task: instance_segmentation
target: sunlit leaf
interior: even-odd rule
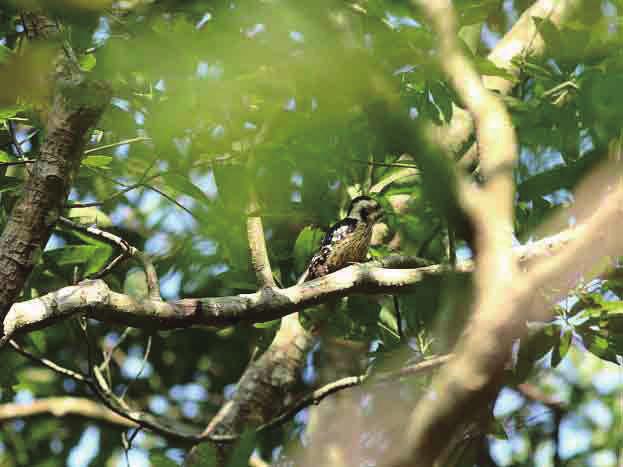
[[[87,72],[92,70],[95,66],[97,61],[94,54],[86,54],[81,57],[80,56],[79,64],[82,70],[87,71]]]
[[[247,467],[249,464],[249,459],[254,449],[256,440],[256,435],[254,429],[249,429],[242,434],[232,453],[230,460],[227,465],[227,467]]]
[[[85,157],[82,161],[82,165],[94,168],[108,168],[114,157],[111,156],[94,155]]]
[[[96,251],[98,247],[91,245],[71,245],[66,247],[49,250],[43,253],[44,260],[60,266],[71,265],[81,265],[87,262]]]
[[[85,207],[71,208],[67,213],[67,217],[81,224],[89,225],[94,224],[102,228],[108,227],[112,225],[112,222],[109,216],[99,208],[94,206],[89,207]]]

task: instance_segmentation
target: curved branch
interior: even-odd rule
[[[190,299],[168,302],[156,300],[138,301],[127,295],[112,291],[103,280],[86,281],[74,286],[69,286],[31,300],[14,304],[4,320],[5,341],[15,335],[46,327],[58,321],[80,313],[102,321],[143,328],[170,329],[198,326],[224,327],[240,322],[265,322],[285,316],[300,309],[356,293],[369,294],[404,291],[430,275],[438,275],[449,271],[446,265],[434,265],[408,269],[398,269],[421,264],[421,258],[390,256],[378,262],[353,265],[324,277],[283,289],[263,289],[254,293],[223,297]],[[554,255],[565,247],[583,231],[578,227],[524,246],[515,248],[516,259],[525,264],[538,257]],[[456,271],[471,272],[475,266],[470,260],[457,263]]]
[[[87,226],[76,223],[64,217],[59,217],[59,223],[72,229],[80,231],[92,237],[110,244],[120,249],[124,256],[134,257],[138,259],[142,264],[146,274],[148,292],[151,300],[161,301],[159,281],[155,267],[147,255],[136,248],[120,237],[100,229],[94,226]],[[109,270],[123,258],[116,257],[104,270]]]

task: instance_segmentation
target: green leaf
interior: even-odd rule
[[[23,180],[16,177],[2,176],[0,179],[0,193],[19,190],[22,186]]]
[[[82,165],[93,168],[108,168],[113,159],[113,156],[94,155],[92,156],[88,156],[82,160]]]
[[[505,69],[497,66],[491,61],[485,57],[481,57],[477,56],[474,59],[477,71],[482,75],[493,76],[497,76],[516,83],[517,80],[515,76]]]
[[[19,113],[25,110],[27,108],[23,105],[14,105],[0,108],[0,123],[2,123],[6,120],[15,117]]]
[[[124,281],[123,288],[124,293],[138,300],[146,298],[148,294],[147,278],[146,274],[142,269],[132,268],[127,273]]]
[[[150,464],[154,467],[177,467],[177,463],[176,463],[165,455],[163,452],[152,452],[149,457]]]
[[[256,328],[260,329],[277,328],[281,322],[281,319],[276,319],[270,321],[258,323],[254,323],[253,326]]]
[[[609,339],[591,331],[590,333],[581,335],[585,347],[592,353],[601,359],[617,363],[617,354],[616,349],[612,347]]]
[[[76,208],[72,208],[67,212],[67,217],[76,221],[82,224],[94,224],[100,227],[108,227],[112,226],[112,221],[107,215],[96,207],[92,206],[93,207]],[[90,239],[92,237],[86,237]]]
[[[400,338],[398,323],[395,313],[391,311],[386,307],[382,307],[382,308],[379,314],[379,325],[383,327],[388,331],[392,333],[396,338]]]
[[[558,28],[550,19],[546,18],[532,17],[533,20],[538,30],[548,47],[548,50],[550,53],[558,51],[561,49],[561,36],[560,32]]]
[[[6,357],[3,362],[3,371],[0,372],[0,401],[6,402],[12,400],[15,395],[15,387],[18,383],[17,377],[19,364],[17,362],[14,358]]]
[[[4,162],[8,162],[12,160],[8,153],[7,153],[4,151],[0,150],[0,163]]]
[[[0,45],[0,63],[2,63],[6,61],[8,57],[12,54],[12,50],[5,46],[1,44]]]
[[[80,56],[79,62],[80,68],[84,71],[91,71],[95,66],[97,62],[94,54],[86,54],[81,57]]]
[[[445,86],[440,82],[433,82],[430,86],[430,91],[437,106],[440,110],[447,124],[452,118],[453,112],[452,101],[452,97]]]
[[[162,175],[162,177],[168,187],[180,194],[184,194],[204,203],[208,203],[209,199],[202,190],[192,183],[189,178],[179,174],[168,172]]]
[[[217,465],[217,455],[216,448],[212,443],[203,443],[199,444],[196,448],[193,460],[196,465],[203,467],[212,467]]]
[[[92,255],[96,254],[97,247],[93,245],[70,245],[64,247],[45,251],[43,254],[44,261],[60,266],[71,265],[79,265],[86,264],[90,259]]]
[[[93,253],[88,260],[85,267],[84,271],[84,275],[88,275],[87,276],[96,272],[103,268],[107,263],[111,257],[113,250],[112,246],[106,245],[101,245],[96,247]]]
[[[46,340],[46,334],[42,331],[35,331],[28,334],[28,336],[31,342],[35,347],[39,353],[45,353],[47,349]]]
[[[468,0],[470,1],[460,3],[457,9],[460,23],[462,25],[467,25],[484,22],[491,14],[495,5],[495,0]]]
[[[242,434],[233,452],[227,467],[247,467],[249,464],[249,459],[255,447],[256,435],[255,430],[249,429]]]
[[[558,345],[554,347],[554,351],[553,351],[552,356],[551,367],[557,367],[566,355],[570,347],[572,335],[572,331],[566,331],[560,336]]]
[[[520,345],[516,365],[514,371],[517,378],[518,382],[523,382],[533,369],[536,362],[544,356],[558,343],[558,339],[555,334],[559,332],[558,326],[548,325],[538,331],[528,338],[521,338]]]

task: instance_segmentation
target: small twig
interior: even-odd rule
[[[72,229],[80,231],[88,235],[117,247],[126,255],[137,258],[143,264],[147,278],[147,283],[150,299],[155,300],[162,300],[160,293],[158,276],[154,266],[148,256],[130,244],[122,238],[93,226],[85,226],[74,222],[64,217],[60,217],[58,222]]]
[[[87,358],[89,370],[89,376],[63,367],[47,359],[38,357],[25,350],[12,339],[9,344],[18,352],[31,360],[48,368],[58,373],[88,385],[104,405],[117,414],[143,428],[148,429],[165,437],[194,443],[206,440],[217,442],[232,442],[238,439],[240,435],[217,435],[208,433],[204,435],[194,434],[184,434],[144,418],[140,412],[130,411],[129,407],[121,408],[111,401],[112,396],[118,404],[120,399],[113,395],[108,387],[101,387],[96,372],[97,367],[94,363],[91,342],[88,330],[88,324],[85,320],[81,325],[87,345]],[[257,428],[258,432],[274,427],[288,420],[305,407],[318,404],[325,398],[341,390],[361,385],[369,379],[374,385],[405,377],[418,375],[432,370],[446,363],[453,355],[448,355],[432,357],[419,363],[402,368],[398,370],[380,373],[373,375],[369,371],[361,375],[343,378],[319,388],[292,405],[281,414]]]
[[[404,338],[404,335],[402,327],[402,318],[401,316],[399,300],[397,295],[392,295],[393,301],[394,309],[396,316],[397,324],[397,328],[398,334],[401,340]]]
[[[259,432],[280,425],[294,416],[301,410],[306,407],[313,405],[317,405],[325,398],[339,391],[361,385],[369,380],[373,384],[379,384],[409,376],[413,376],[431,371],[436,368],[443,365],[450,360],[454,356],[451,354],[440,356],[434,356],[416,364],[407,366],[394,371],[383,372],[376,374],[371,374],[370,369],[362,375],[346,377],[322,386],[285,409],[282,413],[268,422],[258,427],[255,431]],[[237,434],[229,435],[217,435],[208,433],[205,438],[215,442],[231,442],[236,440],[241,436]]]
[[[25,137],[21,141],[17,143],[20,148],[21,148],[23,144],[29,141],[35,136],[39,133],[40,130],[39,129],[35,129]]]
[[[7,129],[10,137],[13,143],[13,147],[15,148],[16,154],[21,160],[24,156],[24,154],[22,150],[21,145],[17,140],[17,136],[15,130],[13,122],[10,120],[8,120],[7,125]]]
[[[456,238],[454,228],[449,221],[447,225],[448,239],[448,254],[449,262],[452,267],[455,267],[457,262],[456,249]]]
[[[394,163],[386,163],[371,161],[363,161],[359,159],[354,158],[353,161],[362,164],[375,166],[386,167],[398,167],[403,168],[418,169],[417,165],[413,164],[399,163],[398,162]]]
[[[113,194],[101,201],[96,202],[80,203],[73,203],[65,205],[66,208],[77,208],[96,207],[101,206],[126,193],[135,189],[139,188],[144,187],[143,183],[139,183],[132,185],[128,186],[121,190]]]
[[[125,140],[124,140],[109,144],[88,149],[83,152],[85,155],[101,151],[103,150],[117,147],[132,143],[152,140],[148,137],[137,137]]]
[[[87,340],[87,357],[89,364],[89,375],[68,369],[47,359],[36,356],[27,351],[14,341],[10,340],[10,345],[18,352],[27,358],[52,370],[57,373],[83,383],[89,387],[103,404],[106,407],[118,415],[140,427],[148,429],[167,438],[185,442],[196,443],[200,441],[200,435],[182,433],[178,430],[169,428],[154,421],[146,420],[145,416],[152,416],[139,412],[130,410],[126,403],[124,409],[117,405],[120,401],[111,393],[109,388],[99,385],[96,371],[97,367],[93,365],[92,350],[86,321],[80,324]],[[115,403],[110,399],[115,399]]]
[[[10,346],[17,352],[23,356],[56,372],[60,374],[81,382],[88,382],[88,377],[78,372],[66,368],[48,359],[39,357],[29,352],[19,345],[15,340],[11,339],[9,342]]]
[[[572,80],[568,80],[547,90],[543,92],[542,96],[544,97],[548,97],[553,95],[568,88],[572,88],[576,90],[580,90],[577,84],[573,81]]]
[[[127,394],[131,385],[140,378],[147,364],[148,358],[151,350],[152,342],[152,336],[150,335],[148,339],[144,356],[139,370],[132,380],[129,381],[121,395],[119,399],[123,400]]]
[[[394,171],[381,179],[370,188],[370,193],[381,193],[388,187],[395,182],[409,177],[416,177],[419,173],[418,169],[414,168],[403,168],[400,170]]]
[[[100,270],[88,276],[87,278],[92,280],[99,279],[103,277],[112,271],[120,262],[124,260],[129,256],[123,253],[116,257]]]
[[[110,371],[110,362],[115,351],[124,341],[130,334],[132,328],[127,327],[123,332],[117,340],[110,348],[107,352],[104,352],[104,361],[97,367],[101,371],[106,370],[108,378],[109,384],[111,384]]]
[[[23,165],[35,163],[37,161],[30,159],[24,159],[15,161],[0,162],[0,167],[6,167],[10,166]]]
[[[168,200],[176,205],[181,209],[185,211],[189,214],[194,218],[196,218],[195,214],[172,197],[168,195],[159,189],[151,185],[145,184],[144,185],[145,187],[152,190],[156,192],[167,199]]]

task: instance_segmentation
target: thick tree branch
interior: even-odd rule
[[[22,195],[15,205],[0,238],[0,319],[4,318],[11,305],[21,292],[25,282],[47,241],[68,195],[72,179],[78,169],[85,144],[90,130],[98,120],[109,100],[109,89],[100,83],[90,81],[79,71],[79,67],[68,55],[69,48],[65,47],[64,53],[60,55],[53,80],[55,85],[50,107],[47,111],[46,132],[38,158],[31,168],[31,174],[24,186]],[[58,27],[54,22],[40,15],[26,13],[23,18],[29,37],[41,36],[46,38],[57,33]]]
[[[438,275],[449,271],[446,265],[434,265],[410,269],[398,269],[420,264],[421,259],[401,256],[389,256],[379,262],[350,266],[327,276],[284,289],[266,289],[250,294],[243,294],[234,296],[183,300],[169,302],[149,300],[138,301],[127,295],[111,291],[105,282],[100,280],[87,281],[75,286],[69,286],[35,299],[14,304],[4,320],[7,339],[14,335],[46,327],[60,320],[82,313],[93,319],[143,328],[168,329],[202,326],[224,327],[240,322],[265,322],[282,317],[297,310],[355,293],[372,294],[405,290],[416,284],[429,275]],[[563,249],[583,231],[581,226],[515,249],[516,259],[525,265],[541,256],[554,255]],[[475,267],[470,260],[457,263],[457,270],[470,273]]]
[[[475,127],[485,185],[476,188],[466,183],[461,186],[462,201],[476,225],[476,242],[479,254],[475,280],[476,288],[475,312],[467,332],[469,337],[461,339],[458,348],[465,352],[446,366],[435,380],[434,388],[439,392],[438,397],[417,406],[411,419],[407,440],[409,449],[399,462],[400,466],[412,465],[415,459],[420,466],[432,466],[442,453],[450,438],[437,436],[441,431],[451,437],[472,420],[463,411],[469,403],[476,404],[475,394],[487,401],[497,393],[502,380],[503,363],[507,358],[508,347],[495,348],[496,355],[483,355],[491,352],[499,336],[494,333],[497,314],[503,309],[514,315],[516,303],[507,301],[518,275],[517,262],[512,249],[514,187],[512,172],[517,156],[517,143],[510,117],[500,100],[485,88],[479,75],[463,54],[457,40],[456,16],[451,0],[438,0],[434,2],[416,0],[417,4],[427,13],[440,40],[440,65],[471,114]],[[485,350],[475,358],[473,346],[481,346],[486,342]],[[472,360],[465,362],[461,357],[465,354],[471,354]],[[481,341],[471,342],[471,336],[476,336]],[[456,414],[461,414],[461,421],[457,420]],[[476,385],[481,391],[472,391]],[[488,384],[480,385],[485,378]]]
[[[586,210],[595,213],[586,220],[576,239],[557,256],[538,259],[523,277],[519,276],[505,292],[505,302],[494,310],[477,309],[468,332],[460,341],[455,352],[456,357],[442,370],[433,383],[433,390],[439,397],[417,406],[410,423],[411,431],[400,459],[392,461],[391,466],[431,465],[446,445],[446,440],[438,438],[438,432],[454,433],[461,424],[473,417],[494,400],[500,383],[499,376],[503,370],[513,341],[527,334],[525,323],[529,321],[545,321],[551,318],[555,304],[581,281],[587,281],[609,270],[623,250],[623,241],[616,233],[622,228],[623,192],[616,170],[610,166],[595,174],[576,193],[576,204],[584,204],[587,195],[590,206],[585,206]]]

